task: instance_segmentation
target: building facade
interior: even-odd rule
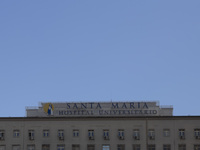
[[[200,116],[173,116],[173,107],[161,107],[155,102],[119,102],[117,103],[43,103],[37,108],[27,108],[27,117],[16,118],[0,118],[0,150],[200,150]]]

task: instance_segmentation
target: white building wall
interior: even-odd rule
[[[200,117],[136,117],[132,117],[116,118],[112,117],[110,118],[0,118],[0,130],[5,130],[5,140],[0,141],[0,146],[6,146],[6,150],[12,150],[12,145],[20,145],[22,150],[26,150],[28,145],[35,145],[37,150],[41,150],[42,144],[50,144],[50,150],[56,150],[58,144],[65,144],[65,150],[72,150],[72,145],[76,144],[80,145],[80,150],[87,150],[87,144],[95,144],[95,150],[101,150],[101,146],[104,144],[109,144],[112,150],[117,150],[117,144],[125,144],[125,150],[131,150],[133,144],[141,144],[141,150],[146,150],[146,144],[155,144],[157,150],[163,150],[163,144],[171,144],[171,150],[178,150],[178,144],[186,144],[187,150],[191,150],[194,149],[194,144],[199,144],[200,140],[196,140],[194,136],[194,128],[200,128]],[[147,133],[148,129],[155,129],[155,140],[148,140]],[[140,140],[136,141],[133,138],[133,129],[140,129]],[[185,140],[180,140],[178,134],[178,129],[185,129],[185,133],[186,137]],[[103,129],[109,129],[110,140],[103,140]],[[118,129],[124,129],[125,135],[125,140],[119,140],[118,135]],[[29,140],[28,135],[28,130],[35,130],[35,139],[32,141]],[[88,130],[95,130],[95,140],[89,140],[88,138]],[[64,132],[64,141],[60,141],[58,138],[58,130],[63,128]],[[163,129],[170,129],[170,137],[163,137]],[[13,130],[17,130],[15,129],[20,130],[20,134],[19,138],[13,138]],[[73,137],[73,129],[78,129],[80,133],[78,137]],[[47,130],[45,129],[49,130],[49,137],[43,137],[43,130]]]

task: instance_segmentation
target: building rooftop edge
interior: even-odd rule
[[[0,121],[5,119],[7,120],[11,119],[10,120],[20,119],[24,120],[23,119],[27,120],[31,119],[46,120],[46,119],[51,120],[66,120],[73,119],[71,120],[82,119],[111,119],[109,118],[116,119],[166,119],[164,118],[171,119],[169,118],[174,119],[189,119],[196,118],[200,119],[200,116],[195,116],[196,115],[192,116],[123,116],[119,117],[121,116],[116,117],[112,116],[100,117],[97,116],[93,117],[92,116],[88,117],[0,117]]]

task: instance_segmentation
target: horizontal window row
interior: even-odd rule
[[[44,144],[42,145],[41,146],[41,150],[51,150],[50,144]],[[95,147],[95,144],[88,144],[87,146],[87,150],[91,150],[100,149]],[[74,150],[81,150],[81,148],[79,144],[72,144],[71,149]],[[132,146],[132,150],[141,150],[141,145],[139,144],[133,144]],[[162,149],[165,150],[171,150],[173,149],[170,144],[164,144]],[[156,150],[156,145],[154,144],[149,144],[151,145],[147,145],[147,150]],[[65,145],[63,144],[58,144],[57,146],[57,150],[66,150]],[[125,148],[125,144],[118,144],[117,146],[117,150],[126,150]],[[111,146],[107,144],[108,145],[103,145],[101,146],[101,150],[110,150],[111,148]],[[12,145],[12,150],[22,150],[22,147],[19,145]],[[178,150],[186,150],[186,145],[184,144],[179,144],[178,146]],[[36,146],[34,145],[27,145],[27,150],[36,150]],[[200,150],[200,144],[194,144],[193,146],[194,150]],[[0,150],[6,150],[6,146],[4,145],[0,145]]]
[[[148,135],[149,140],[155,140],[156,134],[154,129],[148,129]],[[140,130],[138,129],[134,129],[132,135],[134,140],[140,140]],[[186,138],[185,129],[179,129],[178,131],[178,135],[180,139],[184,140]],[[110,136],[109,129],[104,129],[103,132],[103,139],[105,140],[109,140],[110,138]],[[120,140],[124,140],[125,138],[125,133],[124,129],[119,129],[118,132],[118,137]],[[92,130],[88,130],[88,139],[90,140],[94,140],[95,138],[95,131],[91,129]],[[28,130],[28,136],[29,140],[34,140],[35,138],[35,130]],[[65,130],[61,129],[59,130],[58,131],[58,139],[60,140],[64,140],[64,131]],[[200,139],[200,129],[194,129],[194,138],[196,139]],[[166,137],[170,137],[170,129],[163,129],[163,136]],[[13,137],[16,138],[20,137],[20,130],[13,130]],[[43,137],[49,137],[50,135],[50,130],[46,129],[44,129],[42,135],[43,133]],[[5,140],[5,132],[4,130],[0,130],[0,140]],[[73,130],[73,137],[79,137],[79,133],[80,134],[78,129],[74,129],[76,130]]]

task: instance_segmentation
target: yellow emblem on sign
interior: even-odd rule
[[[49,115],[53,115],[54,107],[52,103],[47,103],[45,104],[44,104],[43,108],[44,112],[45,112]]]

